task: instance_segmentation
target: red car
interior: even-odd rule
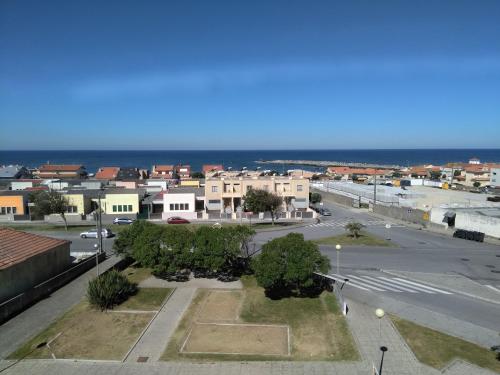
[[[167,219],[167,223],[170,224],[189,224],[190,222],[186,219],[179,217],[171,217]]]

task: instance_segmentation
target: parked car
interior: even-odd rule
[[[133,219],[127,218],[116,218],[113,220],[113,224],[122,225],[128,225],[133,223],[134,221]]]
[[[96,229],[90,229],[90,230],[80,233],[80,237],[84,239],[87,238],[98,238],[98,233]],[[112,231],[110,229],[104,228],[102,230],[102,237],[107,238],[112,237],[113,235]]]
[[[179,217],[171,217],[167,219],[167,223],[170,224],[188,224],[191,222],[186,219]]]
[[[326,216],[332,216],[332,214],[330,210],[325,208],[321,208],[319,212],[321,215]]]

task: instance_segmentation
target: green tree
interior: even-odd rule
[[[343,177],[339,175],[335,175],[337,176],[334,176],[334,180],[336,181],[340,181],[342,178]]]
[[[65,230],[67,230],[67,220],[65,215],[67,212],[68,207],[68,203],[67,198],[60,193],[56,191],[41,191],[32,195],[34,205],[31,210],[32,214],[43,217],[44,215],[59,214],[63,221],[65,226]]]
[[[362,229],[364,226],[364,225],[358,222],[351,222],[347,224],[344,226],[345,230],[349,232],[354,238],[358,238]]]
[[[459,170],[455,170],[453,174],[455,178],[456,177],[457,177],[461,175],[461,171]]]
[[[157,274],[168,273],[190,268],[192,264],[193,252],[193,240],[194,235],[193,231],[183,226],[164,226],[162,230],[159,255],[157,262],[153,267],[153,272]]]
[[[473,187],[478,188],[481,186],[481,183],[477,181],[473,183]]]
[[[392,173],[392,177],[396,178],[400,178],[402,176],[400,172],[396,171]]]
[[[244,198],[245,202],[245,209],[250,211],[257,212],[269,212],[271,215],[272,223],[274,226],[275,219],[280,211],[282,207],[283,203],[283,198],[271,192],[265,190],[257,189],[251,189]]]
[[[300,294],[305,291],[314,286],[314,272],[326,273],[330,268],[330,264],[328,258],[320,253],[316,244],[311,241],[305,241],[303,235],[299,233],[290,233],[286,236],[277,238],[270,241],[263,246],[260,254],[252,259],[252,265],[258,284],[271,293],[296,292]]]
[[[139,235],[148,227],[155,226],[155,224],[149,222],[144,220],[137,220],[119,232],[113,244],[114,253],[123,257],[127,257],[132,256],[134,242]]]
[[[310,195],[309,200],[310,198],[310,203],[314,204],[319,203],[322,201],[322,195],[316,192],[313,192],[308,195]]]
[[[197,179],[201,179],[205,177],[203,173],[199,172],[193,172],[191,175],[191,177]]]

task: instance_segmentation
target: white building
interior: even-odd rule
[[[204,188],[180,187],[178,188],[171,188],[163,194],[163,208],[162,219],[166,220],[171,217],[181,217],[190,220],[194,220],[198,218],[197,208],[201,207],[202,210],[204,206]]]
[[[492,168],[490,171],[490,185],[494,187],[500,187],[500,168]]]

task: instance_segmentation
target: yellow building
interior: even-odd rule
[[[64,195],[67,201],[67,214],[73,214],[86,215],[92,211],[91,199],[92,193],[85,191],[77,192],[73,191],[69,191]]]
[[[180,186],[183,187],[190,187],[199,188],[200,186],[200,181],[198,180],[185,180],[185,179],[180,181]]]
[[[24,215],[28,214],[27,201],[27,194],[24,194],[17,191],[4,191],[0,193],[0,216],[13,215]]]
[[[112,215],[127,214],[138,214],[140,211],[140,201],[143,195],[142,191],[138,189],[109,189],[111,190],[106,190],[102,193],[101,204],[104,214]],[[91,199],[98,205],[98,198]]]

